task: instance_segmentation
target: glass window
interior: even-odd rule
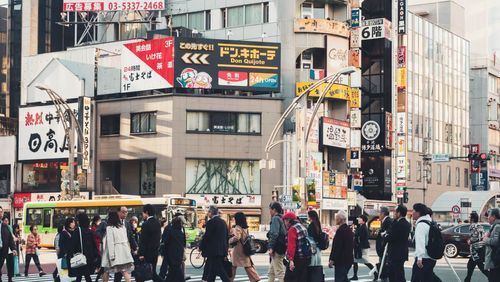
[[[152,133],[156,132],[156,112],[145,112],[143,113],[135,113],[131,114],[131,133]]]
[[[140,195],[155,195],[156,191],[155,192],[156,180],[156,161],[154,160],[141,160],[140,167]]]
[[[244,18],[245,20],[244,13],[244,6],[238,6],[240,7],[235,7],[227,8],[227,16],[226,23],[227,23],[226,27],[233,27],[240,26],[244,25]]]
[[[408,158],[407,163],[407,180],[410,181],[411,179],[411,162]]]
[[[451,166],[447,166],[446,177],[446,184],[447,186],[451,186]]]
[[[27,211],[27,215],[26,219],[27,221],[26,225],[28,226],[33,225],[41,225],[42,223],[42,215],[43,209],[28,209]]]
[[[176,15],[172,16],[172,26],[175,27],[187,27],[187,16],[186,14],[182,14],[180,15]]]
[[[421,182],[422,180],[422,165],[421,161],[417,161],[416,170],[416,180],[417,182]]]
[[[101,136],[112,135],[119,135],[120,133],[120,115],[118,114],[116,115],[111,115],[101,116]]]
[[[62,177],[61,176],[61,172],[64,171],[66,176],[68,168],[67,162],[34,162],[32,163],[23,163],[22,168],[22,191],[28,191],[45,192],[54,191],[52,192],[60,191]],[[77,175],[75,175],[75,180],[77,179]]]
[[[269,3],[267,2],[263,4],[263,23],[269,23]]]
[[[456,173],[455,177],[456,187],[460,187],[460,178],[461,180],[460,173],[460,168],[458,167],[456,167],[456,172],[454,173]]]
[[[463,225],[465,226],[461,226],[459,229],[459,233],[463,234],[467,234],[470,233],[470,226],[468,225]]]
[[[262,14],[263,16],[262,10],[262,6],[259,2],[259,4],[249,5],[245,6],[245,24],[249,25],[252,24],[258,24],[262,23]]]
[[[223,112],[187,112],[187,131],[221,133],[226,133],[257,134],[261,133],[261,113],[245,113]]]
[[[201,31],[205,30],[205,12],[196,12],[198,13],[194,13],[188,14],[188,28],[193,29],[191,30],[197,29],[195,30]]]
[[[207,112],[187,112],[187,131],[210,131],[209,126],[209,113]]]
[[[437,184],[440,185],[442,184],[442,165],[437,165],[436,175],[437,177]]]

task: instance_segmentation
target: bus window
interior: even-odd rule
[[[43,227],[48,228],[52,227],[51,226],[51,209],[44,209],[43,212]]]
[[[60,225],[64,225],[65,217],[61,210],[62,209],[55,209],[53,213],[53,224],[55,228],[59,227]]]
[[[33,225],[41,225],[42,223],[42,209],[28,209],[27,212],[27,224],[28,226]]]

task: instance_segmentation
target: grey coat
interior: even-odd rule
[[[485,246],[485,268],[486,270],[490,270],[496,268],[495,266],[494,259],[494,255],[492,247],[497,247],[498,245],[500,233],[500,219],[497,219],[490,230],[488,238],[484,240]]]

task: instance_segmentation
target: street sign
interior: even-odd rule
[[[450,161],[450,157],[449,154],[433,154],[432,157],[432,162],[448,162]]]
[[[451,210],[453,214],[460,214],[460,210],[461,211],[459,206],[458,205],[454,205]]]

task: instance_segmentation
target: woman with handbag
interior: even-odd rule
[[[35,225],[31,225],[30,228],[31,233],[27,236],[26,245],[25,269],[24,273],[27,278],[28,272],[31,260],[32,258],[39,272],[40,277],[46,274],[45,271],[44,273],[40,264],[39,257],[38,255],[40,247],[41,239],[40,235],[37,232],[37,226]]]
[[[79,213],[76,217],[78,222],[78,226],[73,233],[71,240],[71,247],[67,255],[70,259],[70,263],[71,267],[69,273],[69,277],[76,277],[76,282],[82,281],[82,277],[85,277],[86,282],[92,282],[91,275],[95,270],[95,264],[97,260],[97,248],[93,239],[91,231],[89,227],[90,223],[88,216],[84,213]]]
[[[126,227],[122,224],[117,212],[110,212],[108,215],[106,231],[106,235],[103,239],[102,260],[101,265],[104,269],[103,282],[109,282],[109,273],[116,273],[121,272],[126,282],[130,282],[131,278],[129,273],[133,268],[133,263],[134,261],[131,252]]]
[[[233,246],[232,257],[232,273],[231,282],[234,281],[235,276],[237,267],[244,267],[245,270],[249,278],[250,282],[260,281],[260,277],[256,270],[252,260],[250,256],[246,254],[245,255],[244,246],[246,239],[250,236],[248,230],[248,226],[245,214],[242,212],[237,212],[234,216],[235,222],[235,226],[230,230],[231,237],[229,240],[229,245]]]
[[[369,232],[368,228],[366,224],[367,220],[368,219],[366,215],[362,215],[357,218],[358,225],[355,231],[354,236],[354,250],[353,277],[349,280],[358,280],[357,274],[358,272],[358,263],[362,263],[366,265],[371,271],[374,267],[369,261],[368,253],[370,248],[369,240],[368,235],[369,237]],[[375,277],[374,281],[378,280],[378,275],[375,271]]]
[[[66,278],[71,267],[70,262],[70,254],[72,247],[72,239],[74,231],[75,231],[76,223],[75,219],[72,217],[67,217],[64,222],[64,227],[62,231],[59,235],[59,251],[57,256],[60,261],[60,265],[61,271],[58,265],[58,270],[59,276],[62,281],[62,277]]]

